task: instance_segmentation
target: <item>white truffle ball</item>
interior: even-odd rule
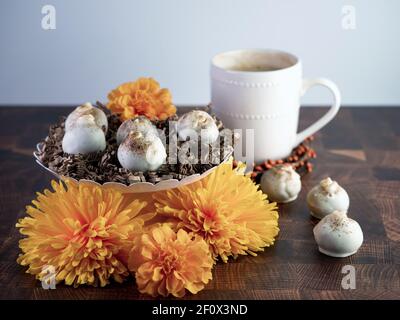
[[[69,114],[65,122],[65,131],[68,131],[72,129],[76,124],[77,119],[84,115],[92,115],[94,118],[95,124],[105,132],[107,132],[108,128],[108,122],[107,117],[103,111],[91,105],[92,104],[88,102],[78,107],[75,110]]]
[[[334,257],[346,257],[356,253],[363,243],[363,233],[361,227],[355,220],[348,218],[345,212],[335,211],[334,212],[324,217],[313,229],[314,236],[319,248],[319,251],[327,255]]]
[[[217,126],[213,118],[206,112],[199,110],[195,110],[187,113],[181,116],[178,120],[177,127],[178,135],[181,140],[186,140],[188,136],[192,139],[201,137],[202,143],[208,144],[212,144],[217,140],[219,135],[219,131]]]
[[[319,219],[321,219],[334,211],[342,211],[346,212],[348,210],[350,201],[349,197],[346,191],[335,181],[328,177],[329,178],[324,179],[316,186],[312,188],[309,192],[307,196],[307,202],[311,215]]]
[[[160,138],[154,135],[144,135],[140,132],[131,132],[119,146],[117,155],[120,163],[123,168],[133,171],[143,171],[141,172],[157,170],[164,162],[167,156],[165,148]]]
[[[267,194],[269,199],[276,202],[281,203],[285,203],[290,202],[296,199],[301,189],[301,179],[299,174],[295,171],[291,165],[277,165],[272,168],[264,173],[261,178],[260,185],[263,192]]]
[[[158,136],[158,133],[156,128],[148,118],[144,116],[138,116],[138,117],[131,119],[129,119],[123,122],[118,129],[116,138],[118,146],[123,141],[124,141],[127,136],[128,136],[130,132],[140,132],[144,135],[151,134]]]
[[[103,151],[106,147],[105,135],[102,129],[96,125],[94,117],[91,115],[84,115],[76,119],[74,125],[69,130],[65,132],[62,142],[62,148],[65,153],[74,154],[85,154],[93,152]]]

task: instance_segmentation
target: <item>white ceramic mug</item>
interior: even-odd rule
[[[256,163],[269,159],[273,160],[285,158],[290,154],[292,149],[309,136],[313,134],[333,119],[340,107],[340,93],[336,85],[331,81],[324,78],[310,79],[302,79],[302,65],[300,59],[293,55],[282,51],[262,49],[232,51],[219,54],[212,59],[211,68],[211,103],[213,111],[224,123],[226,127],[233,129],[254,129],[254,159]],[[314,85],[321,85],[330,89],[333,95],[334,102],[328,112],[321,118],[302,132],[297,134],[300,104],[300,99],[307,90]]]

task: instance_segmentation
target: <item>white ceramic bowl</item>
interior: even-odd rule
[[[208,175],[220,165],[228,160],[232,156],[229,154],[220,164],[215,166],[201,174],[194,174],[184,178],[180,180],[174,179],[163,180],[159,182],[155,183],[147,182],[139,182],[128,185],[118,182],[108,182],[101,184],[91,180],[83,179],[78,180],[68,177],[71,180],[78,182],[82,182],[104,187],[105,188],[112,188],[117,190],[123,193],[139,193],[154,192],[176,188],[185,185],[187,185],[202,179]],[[41,161],[39,157],[39,153],[41,149],[42,143],[38,143],[36,147],[37,147],[37,151],[34,151],[33,154],[36,160],[36,163],[49,172],[54,176],[59,179],[63,178],[62,176],[45,166]]]

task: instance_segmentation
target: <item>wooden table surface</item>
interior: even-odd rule
[[[275,245],[256,257],[243,256],[227,264],[218,263],[213,272],[213,279],[204,290],[196,295],[187,295],[186,299],[400,299],[400,108],[342,108],[336,118],[317,135],[313,145],[318,153],[318,158],[314,160],[315,170],[303,178],[303,188],[297,201],[279,207],[280,232]],[[104,288],[82,287],[77,289],[59,284],[55,290],[44,290],[38,281],[15,262],[19,251],[18,242],[20,236],[15,226],[17,219],[25,215],[24,208],[35,196],[35,192],[47,188],[52,177],[35,163],[32,154],[35,144],[47,135],[49,125],[57,121],[59,116],[68,114],[70,109],[61,107],[54,108],[40,107],[1,107],[0,113],[0,299],[148,299],[138,292],[132,278],[122,285],[114,283]],[[359,222],[364,232],[364,244],[356,255],[343,259],[327,257],[319,253],[313,238],[312,228],[315,222],[310,219],[305,200],[307,193],[313,185],[326,176],[334,178],[348,191],[350,198],[349,215]],[[341,271],[344,265],[353,265],[356,271],[356,289],[344,290],[341,285],[344,275]],[[302,108],[301,127],[321,116],[325,110],[321,108]]]

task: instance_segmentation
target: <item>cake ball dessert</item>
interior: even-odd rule
[[[131,131],[118,147],[118,160],[123,168],[133,171],[153,171],[158,169],[164,162],[167,156],[165,148],[160,138],[154,134],[147,134],[140,131]]]
[[[177,128],[178,134],[180,139],[185,140],[188,138],[195,139],[201,138],[202,143],[207,143],[205,144],[213,143],[217,140],[219,135],[219,131],[216,124],[214,120],[207,112],[199,110],[195,110],[182,115],[179,119],[177,124]]]
[[[121,144],[129,134],[131,132],[139,132],[143,134],[144,135],[149,135],[149,134],[157,136],[158,134],[156,127],[153,124],[149,119],[144,116],[140,116],[124,121],[118,128],[116,139],[117,139],[117,144]]]

